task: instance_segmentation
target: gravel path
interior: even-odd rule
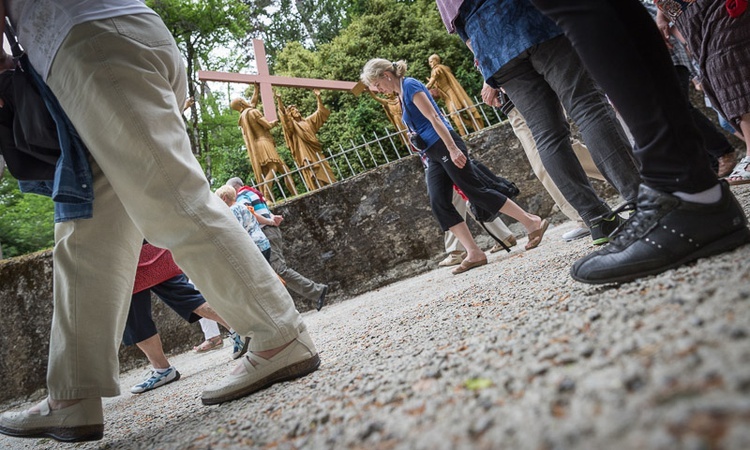
[[[105,438],[100,442],[75,445],[82,449],[232,449],[237,448],[290,449],[643,449],[750,449],[750,246],[659,275],[619,286],[589,286],[572,281],[567,274],[572,261],[592,251],[589,239],[565,244],[559,236],[574,226],[567,223],[551,229],[539,249],[523,252],[524,238],[511,254],[492,254],[488,265],[455,277],[442,268],[304,315],[323,362],[319,371],[302,379],[275,386],[247,398],[210,408],[200,405],[201,386],[222,378],[232,365],[227,348],[207,354],[182,353],[171,358],[182,374],[182,380],[139,396],[128,394],[130,386],[141,380],[140,370],[122,374],[123,396],[105,400]],[[48,439],[25,440],[0,437],[0,448],[71,448]],[[734,188],[746,211],[750,211],[750,188]]]

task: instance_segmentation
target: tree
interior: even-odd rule
[[[0,245],[3,249],[5,257],[17,256],[52,247],[54,243],[54,208],[52,200],[47,197],[31,194],[21,194],[16,180],[6,173],[0,182]]]
[[[481,75],[473,68],[473,55],[457,36],[449,35],[443,25],[434,2],[427,0],[417,0],[413,2],[401,2],[394,0],[373,0],[358,6],[362,14],[352,18],[350,24],[329,43],[320,45],[315,49],[308,49],[299,43],[290,43],[278,55],[274,64],[275,72],[280,75],[341,80],[358,80],[362,68],[368,59],[379,57],[395,61],[403,58],[409,65],[408,75],[425,82],[431,73],[427,58],[434,53],[438,53],[445,64],[450,66],[458,79],[470,95],[478,95],[481,89],[482,81]],[[324,101],[332,112],[329,122],[321,129],[319,137],[325,148],[351,147],[350,142],[362,143],[362,137],[371,138],[374,131],[381,135],[385,128],[392,128],[380,106],[367,96],[354,97],[351,93],[339,92],[324,92]],[[285,102],[298,104],[303,112],[314,108],[314,97],[306,90],[282,90]]]
[[[250,58],[241,48],[253,26],[246,20],[251,14],[251,9],[247,4],[231,0],[147,0],[147,4],[159,14],[176,41],[178,47],[185,58],[188,77],[188,96],[198,100],[191,108],[187,125],[193,152],[199,159],[203,159],[204,167],[209,177],[211,170],[210,148],[211,143],[200,129],[199,125],[203,119],[202,114],[206,111],[203,107],[204,101],[210,93],[205,85],[198,82],[195,77],[198,70],[205,68],[213,70],[238,71],[247,66]]]

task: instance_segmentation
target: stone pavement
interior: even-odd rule
[[[559,236],[574,226],[567,223],[551,229],[539,249],[523,252],[524,238],[511,254],[492,254],[488,265],[455,277],[444,267],[304,315],[323,361],[320,370],[302,379],[277,385],[244,399],[209,408],[200,403],[201,386],[222,378],[232,365],[228,348],[206,354],[184,353],[171,358],[183,376],[179,381],[141,395],[129,395],[129,387],[141,380],[141,370],[122,374],[123,395],[105,400],[105,436],[102,441],[75,445],[79,449],[542,449],[750,449],[750,246],[656,276],[623,285],[589,286],[572,281],[568,275],[570,263],[593,249],[588,239],[564,244]],[[0,448],[73,448],[47,439],[27,440],[0,437]],[[746,210],[750,211],[750,186],[733,188]],[[28,402],[1,409],[26,407]]]

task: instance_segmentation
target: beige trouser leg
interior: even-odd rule
[[[491,222],[485,224],[489,231],[501,240],[505,240],[514,234],[512,232],[502,220],[500,217]],[[464,252],[466,251],[464,247],[458,240],[452,232],[446,231],[444,235],[445,248],[447,253],[460,252]],[[454,190],[453,194],[452,203],[460,215],[465,219],[467,214],[467,213],[471,214],[467,207],[465,200]]]
[[[182,59],[169,32],[156,15],[138,15],[85,23],[74,27],[57,54],[47,82],[89,148],[93,160],[95,196],[94,218],[57,224],[54,256],[55,310],[52,327],[48,375],[49,393],[55,400],[119,395],[117,351],[123,332],[142,235],[156,246],[171,249],[175,260],[218,313],[240,334],[253,336],[252,350],[272,349],[292,340],[305,328],[293,302],[253,242],[222,201],[211,192],[203,172],[192,153],[180,109],[186,95],[186,77]]]
[[[514,108],[508,114],[509,121],[515,134],[520,142],[534,173],[560,209],[571,221],[577,222],[581,226],[585,225],[577,212],[567,201],[548,174],[542,163],[540,156],[530,130],[527,125],[523,117],[518,110]],[[599,179],[603,178],[596,168],[587,149],[581,143],[576,141],[573,146],[575,152],[580,160],[583,156],[582,164],[588,176],[592,176],[590,170],[591,166],[595,169]]]

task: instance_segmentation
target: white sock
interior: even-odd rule
[[[717,203],[722,197],[721,188],[719,184],[716,185],[706,190],[695,193],[675,192],[672,194],[683,200],[694,203],[705,204]]]

